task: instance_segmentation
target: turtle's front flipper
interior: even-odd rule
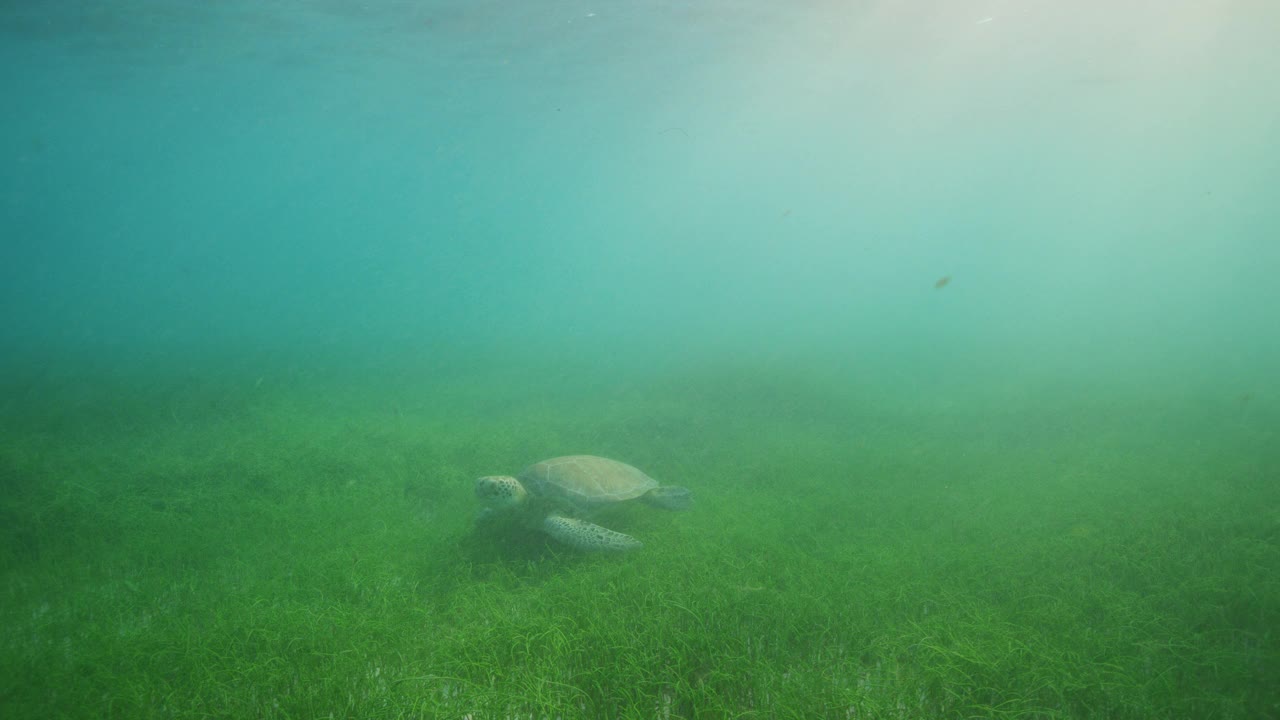
[[[556,540],[579,550],[588,551],[625,551],[641,547],[642,543],[634,538],[583,520],[552,515],[546,518],[542,524],[543,530]]]

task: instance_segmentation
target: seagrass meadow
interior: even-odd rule
[[[313,359],[286,363],[173,363],[78,369],[59,364],[5,374],[0,498],[0,701],[7,717],[122,718],[1263,718],[1277,715],[1280,605],[1280,446],[1275,399],[1224,394],[1212,386],[1112,383],[1096,378],[972,376],[964,385],[930,381],[897,362],[762,360],[614,370],[535,362],[521,368],[463,361],[324,366]],[[473,480],[569,450],[622,458],[695,493],[695,508],[679,514],[639,507],[609,519],[646,546],[624,555],[581,555],[520,527],[474,528]]]

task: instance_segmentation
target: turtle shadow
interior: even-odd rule
[[[597,558],[624,556],[628,553],[596,552],[574,549],[560,543],[546,533],[523,524],[515,514],[476,520],[472,525],[463,543],[471,562],[553,562],[563,565],[575,565]],[[629,533],[644,529],[652,522],[652,518],[644,518],[644,509],[634,505],[609,508],[589,516],[589,520],[604,522],[609,529]]]
[[[463,544],[463,553],[468,561],[478,564],[494,563],[501,564],[554,561],[568,554],[545,534],[513,524],[495,524],[472,528]]]
[[[458,543],[453,561],[467,565],[472,580],[481,581],[494,580],[503,577],[518,579],[523,582],[540,582],[598,557],[599,553],[584,553],[561,545],[545,534],[519,525],[493,527],[489,526],[473,527]]]

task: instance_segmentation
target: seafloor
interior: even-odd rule
[[[906,369],[845,362],[706,362],[609,370],[534,362],[476,363],[473,358],[394,364],[161,360],[149,365],[48,362],[7,370],[0,391],[0,703],[7,718],[1242,718],[1277,717],[1280,662],[1280,416],[1263,398],[1177,383],[970,375],[964,382],[923,379]],[[638,507],[608,521],[646,544],[627,556],[578,555],[520,528],[474,529],[473,479],[567,452],[607,455],[694,490],[697,505],[683,514]]]

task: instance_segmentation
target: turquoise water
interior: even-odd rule
[[[1280,10],[1266,3],[984,3],[154,2],[8,4],[0,10],[0,220],[0,705],[6,717],[1277,717],[1280,607],[1280,381],[1278,154]],[[645,543],[628,555],[579,555],[520,523],[476,524],[475,478],[578,452],[615,457],[695,494],[694,508],[675,514],[630,507],[602,522]]]

